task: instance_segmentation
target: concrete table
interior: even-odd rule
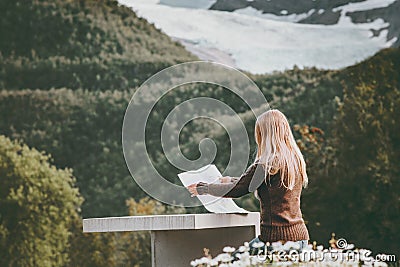
[[[83,232],[87,233],[102,232],[146,231],[151,231],[152,266],[172,266],[176,267],[183,266],[190,266],[190,261],[203,256],[203,248],[209,248],[213,257],[222,252],[223,247],[228,246],[233,246],[237,248],[245,242],[250,240],[260,233],[259,225],[260,221],[260,215],[257,211],[243,214],[190,214],[168,215],[134,216],[119,217],[93,218],[83,220]]]

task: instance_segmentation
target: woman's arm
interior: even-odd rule
[[[225,176],[226,177],[222,177],[218,180],[222,183],[233,183],[239,180],[239,177],[235,177]]]
[[[219,184],[209,184],[201,182],[195,185],[191,185],[188,190],[191,191],[192,195],[196,195],[209,194],[215,196],[228,197],[233,198],[240,197],[244,195],[257,189],[265,177],[265,172],[261,165],[252,164],[240,177],[232,177],[231,182]]]

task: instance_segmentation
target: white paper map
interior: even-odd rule
[[[197,170],[185,172],[178,174],[178,176],[185,187],[195,183],[201,182],[210,183],[220,183],[219,178],[223,176],[221,174],[215,165],[211,164],[203,167]],[[248,213],[248,211],[238,206],[231,198],[227,198],[217,197],[209,195],[199,195],[198,198],[200,200],[207,210],[213,213]]]

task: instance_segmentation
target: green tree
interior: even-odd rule
[[[400,192],[400,137],[399,133],[400,127],[399,121],[400,115],[400,92],[398,71],[400,64],[395,69],[392,65],[382,77],[369,73],[375,76],[376,81],[369,84],[363,82],[353,87],[345,87],[344,97],[336,127],[336,145],[338,153],[338,164],[340,168],[338,174],[341,178],[339,183],[337,203],[338,207],[336,214],[340,231],[353,238],[359,242],[382,252],[395,252],[400,255],[399,247],[400,233],[398,228],[400,224],[400,201],[398,193]]]
[[[82,216],[87,217],[94,217],[126,215],[125,200],[133,195],[138,200],[145,195],[134,183],[126,167],[122,153],[121,142],[121,131],[124,112],[130,97],[128,92],[111,91],[103,92],[91,92],[79,90],[54,89],[47,91],[42,90],[6,91],[0,92],[0,113],[2,117],[0,121],[0,133],[14,139],[23,140],[28,145],[47,152],[53,156],[55,165],[59,168],[72,168],[80,191],[85,200],[82,206]]]
[[[68,261],[68,239],[71,234],[70,229],[72,220],[77,218],[78,210],[82,200],[77,189],[74,185],[75,180],[70,169],[60,170],[51,164],[49,156],[16,141],[12,141],[4,136],[0,136],[0,176],[1,180],[0,195],[0,266],[64,266]]]

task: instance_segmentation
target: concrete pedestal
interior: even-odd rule
[[[176,267],[183,266],[190,266],[190,261],[203,256],[203,248],[209,248],[213,257],[222,252],[223,247],[228,246],[232,246],[237,247],[250,240],[259,234],[260,215],[257,211],[245,214],[193,214],[171,215],[135,216],[83,219],[83,231],[87,233],[90,232],[110,232],[133,231],[151,231],[152,262],[152,266],[172,266]]]
[[[152,253],[152,266],[163,266],[167,267],[174,266],[190,266],[190,261],[204,256],[203,248],[207,248],[210,250],[210,254],[214,257],[220,253],[225,246],[233,246],[237,248],[245,242],[250,240],[255,237],[255,226],[244,226],[240,227],[233,227],[193,230],[165,231],[151,231]]]

